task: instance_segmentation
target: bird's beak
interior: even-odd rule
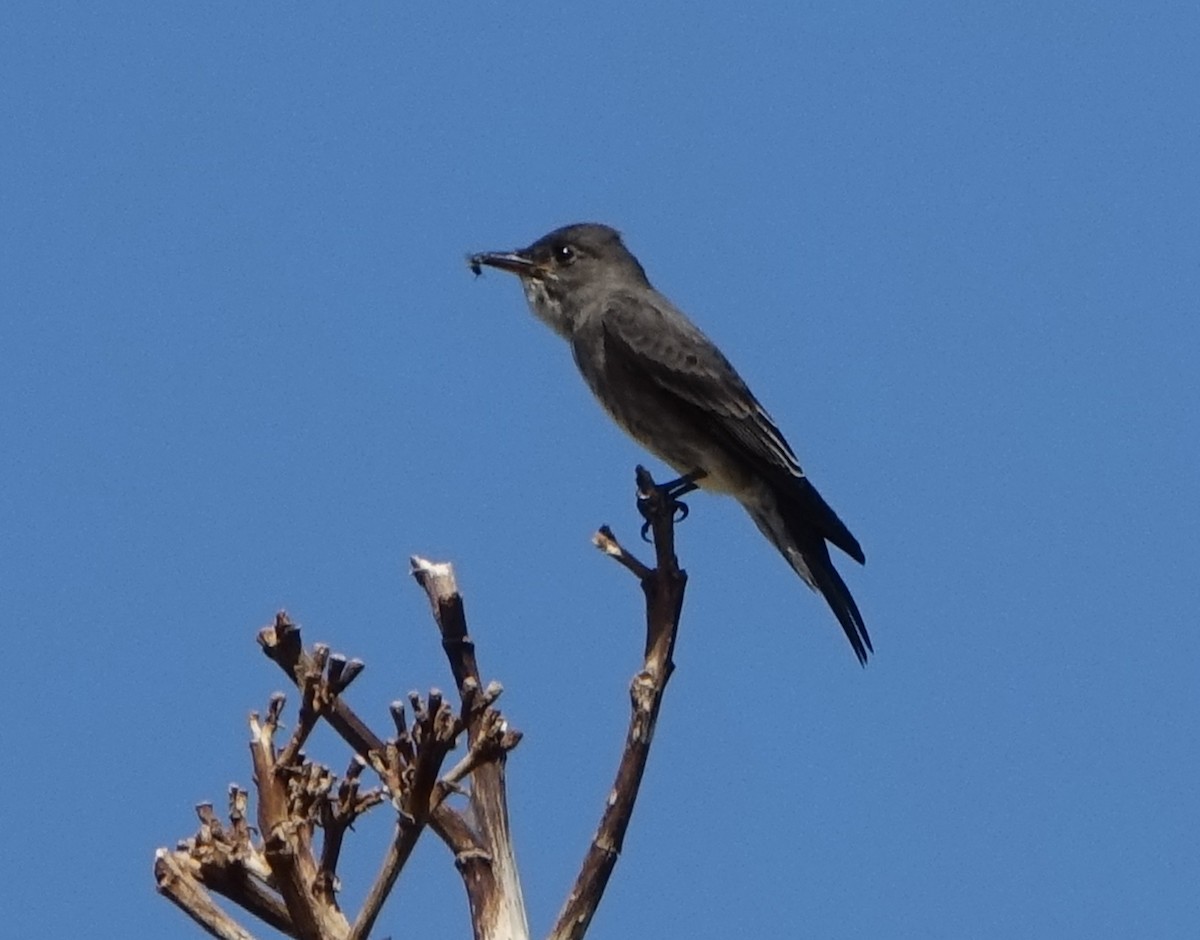
[[[520,252],[484,252],[471,255],[468,259],[468,264],[472,271],[477,275],[481,273],[481,266],[489,266],[525,277],[535,277],[540,275],[540,270],[530,258]]]

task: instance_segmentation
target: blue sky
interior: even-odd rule
[[[369,664],[350,699],[382,728],[387,700],[449,681],[423,597],[404,572],[413,552],[456,563],[485,674],[506,684],[505,713],[527,736],[510,763],[514,824],[534,933],[552,922],[595,824],[617,759],[642,633],[637,585],[587,542],[601,522],[635,542],[632,467],[647,458],[592,403],[561,342],[530,317],[511,278],[468,273],[465,252],[522,245],[561,223],[594,219],[618,226],[654,281],[720,344],[785,430],[810,475],[864,544],[868,566],[840,563],[875,639],[877,657],[861,671],[834,621],[731,502],[697,494],[678,543],[691,579],[677,662],[631,834],[591,936],[1192,937],[1200,933],[1198,543],[1200,203],[1200,15],[1192,4],[779,3],[739,7],[675,3],[374,5],[322,12],[289,5],[7,4],[0,23],[0,615],[7,651],[2,752],[10,774],[0,869],[13,936],[201,935],[151,889],[152,850],[194,830],[191,805],[250,779],[244,717],[282,684],[252,636],[282,606],[316,639]],[[381,935],[464,936],[466,906],[447,851],[432,838],[421,845],[381,923]],[[383,817],[349,847],[342,873],[352,908],[377,865]],[[325,735],[312,750],[341,767],[344,753]]]

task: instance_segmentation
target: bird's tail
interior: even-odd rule
[[[801,578],[811,587],[823,595],[842,627],[860,663],[864,666],[873,648],[864,621],[850,592],[831,560],[826,540],[832,541],[861,562],[864,558],[857,542],[808,481],[801,479],[802,487],[784,490],[773,488],[755,500],[745,500],[743,504],[760,530],[771,541]],[[830,518],[836,522],[837,529],[831,531]],[[847,548],[847,540],[854,550]]]

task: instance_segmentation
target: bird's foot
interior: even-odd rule
[[[645,520],[640,530],[641,539],[647,543],[652,543],[649,533],[651,528],[651,513],[644,500],[639,500],[639,508]],[[683,522],[688,516],[690,511],[687,504],[677,499],[671,499],[670,503],[675,523]]]
[[[698,489],[698,481],[704,477],[704,471],[696,471],[663,484],[655,484],[643,470],[639,468],[639,484],[643,482],[648,483],[648,487],[639,485],[639,489],[637,506],[645,521],[640,531],[642,539],[647,543],[651,542],[649,535],[655,508],[654,503],[660,499],[663,505],[669,508],[675,522],[683,522],[689,516],[689,507],[678,498]]]

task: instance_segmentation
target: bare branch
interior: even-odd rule
[[[360,777],[365,765],[361,758],[355,755],[350,764],[339,787],[336,799],[325,803],[322,816],[322,826],[323,832],[321,866],[322,873],[331,879],[335,876],[345,835],[358,817],[385,800],[383,791],[377,788],[362,792]]]
[[[398,823],[396,832],[377,875],[346,940],[364,940],[369,934],[403,867],[408,861],[420,835],[421,827],[413,824],[410,819],[407,824],[403,819]]]
[[[322,804],[334,780],[328,770],[307,762],[290,747],[281,756],[276,753],[274,740],[283,706],[283,697],[277,694],[272,699],[265,721],[251,715],[251,754],[258,793],[258,827],[264,841],[263,850],[277,888],[292,920],[294,935],[303,940],[337,940],[349,933],[349,925],[337,904],[332,877],[321,869],[314,854],[313,834]],[[285,765],[278,758],[293,753],[292,763]]]
[[[674,550],[674,506],[663,495],[645,469],[637,467],[638,499],[652,530],[658,566],[651,571],[620,545],[606,526],[594,538],[595,545],[638,577],[646,600],[646,636],[644,665],[631,684],[631,716],[624,748],[612,788],[595,835],[575,881],[550,935],[551,940],[578,940],[583,937],[595,913],[623,845],[645,768],[665,687],[674,668],[673,655],[686,584],[686,573],[679,569]]]
[[[298,687],[302,687],[306,676],[314,671],[313,659],[303,651],[299,627],[281,610],[272,624],[259,630],[258,641],[265,655],[279,666]],[[339,695],[328,705],[323,714],[324,719],[369,766],[377,766],[371,754],[383,755],[388,748],[384,743]],[[429,826],[456,854],[478,847],[474,834],[458,814],[447,806],[438,806],[430,816]],[[361,671],[362,664],[352,660],[348,668],[352,668],[354,677]]]
[[[443,647],[458,689],[463,692],[468,679],[474,680],[476,689],[481,683],[473,640],[468,636],[463,601],[458,590],[453,568],[449,563],[435,563],[414,555],[410,560],[411,573],[426,593],[431,605],[433,616],[441,634]]]
[[[173,903],[211,935],[222,940],[254,940],[254,936],[240,926],[214,902],[210,894],[188,868],[195,864],[184,852],[172,852],[161,848],[156,851],[154,870],[158,891]]]
[[[279,666],[298,688],[303,689],[307,676],[321,672],[314,658],[303,650],[299,628],[284,611],[279,611],[272,625],[262,628],[258,635],[258,641],[265,655]],[[342,698],[338,697],[331,702],[324,717],[330,726],[364,759],[369,759],[370,750],[383,751],[384,743],[354,712]]]
[[[445,757],[454,747],[463,726],[437,690],[432,690],[425,701],[415,694],[411,696],[414,718],[411,728],[397,720],[397,729],[402,729],[388,755],[394,761],[385,774],[385,783],[391,788],[398,819],[395,834],[380,869],[347,940],[362,940],[367,937],[434,808],[434,789]],[[393,709],[393,715],[402,714],[402,710]]]
[[[223,826],[210,805],[202,802],[196,809],[202,825],[195,836],[180,842],[173,854],[162,848],[156,854],[155,877],[173,877],[181,871],[203,888],[195,890],[185,885],[175,887],[172,899],[182,907],[194,904],[188,912],[195,920],[209,920],[212,902],[204,889],[212,890],[226,897],[282,933],[293,933],[291,918],[281,899],[264,885],[271,877],[270,867],[262,853],[251,839],[251,830],[245,819],[246,791],[233,786],[230,791],[230,826]],[[166,868],[161,860],[169,854],[173,859],[172,867]]]
[[[640,580],[645,580],[653,575],[653,571],[624,548],[618,541],[610,528],[604,524],[593,537],[593,543],[596,547],[632,572]]]
[[[492,686],[482,697],[479,692],[482,685],[473,641],[469,638],[463,603],[451,565],[414,557],[410,560],[412,573],[429,598],[434,618],[442,637],[442,643],[461,698],[470,751],[474,754],[470,786],[470,802],[479,848],[456,853],[456,863],[467,891],[475,936],[481,940],[519,940],[530,936],[514,854],[507,810],[505,772],[507,751],[518,743],[520,735],[510,731],[491,705],[500,689]],[[441,789],[442,799],[449,790]]]

